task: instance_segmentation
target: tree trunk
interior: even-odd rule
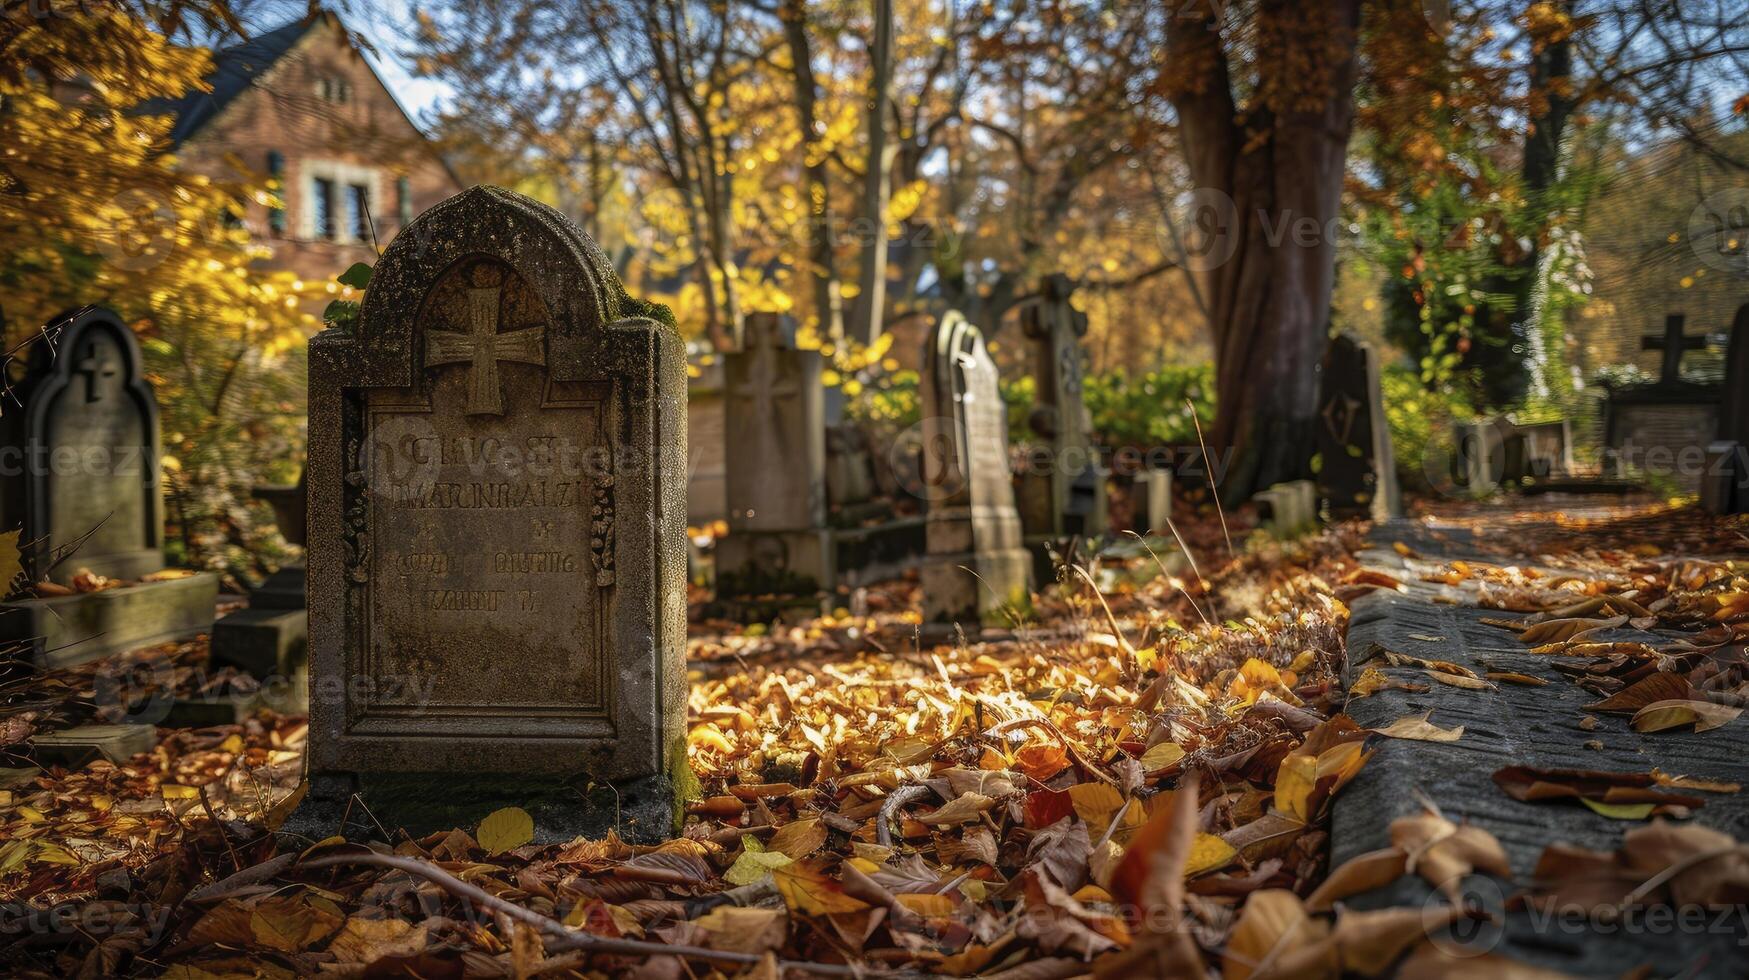
[[[811,62],[811,45],[807,31],[806,8],[803,0],[784,0],[780,13],[791,58],[794,90],[793,98],[803,142],[807,221],[807,256],[819,334],[825,337],[841,338],[844,329],[840,286],[836,276],[830,223],[829,176],[826,156],[818,149],[817,86]]]
[[[1217,417],[1206,430],[1211,455],[1231,461],[1221,479],[1221,496],[1229,502],[1243,501],[1263,486],[1308,476],[1318,391],[1317,367],[1327,339],[1347,146],[1354,114],[1355,57],[1361,0],[1336,0],[1304,7],[1287,0],[1265,0],[1258,10],[1264,72],[1280,72],[1283,65],[1301,65],[1298,76],[1269,79],[1281,86],[1319,85],[1317,92],[1296,91],[1249,110],[1243,124],[1238,121],[1226,54],[1212,12],[1200,19],[1175,18],[1168,27],[1168,54],[1182,69],[1172,96],[1190,174],[1202,197],[1216,206],[1191,219],[1210,234],[1198,265],[1215,344]]]
[[[893,70],[893,16],[891,0],[874,0],[874,15],[870,95],[868,107],[868,150],[863,213],[855,227],[868,235],[862,243],[858,292],[848,333],[852,339],[863,344],[872,344],[882,332],[887,271],[887,246],[886,225],[893,154],[887,143],[886,116]]]

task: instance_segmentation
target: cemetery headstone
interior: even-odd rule
[[[746,351],[725,356],[725,451],[729,534],[717,542],[716,580],[718,597],[741,595],[807,595],[834,588],[833,548],[827,526],[827,491],[821,354],[794,347],[794,323],[776,314],[760,313],[746,319]]]
[[[1709,447],[1702,490],[1703,503],[1712,513],[1749,513],[1749,302],[1738,309],[1734,318],[1726,359],[1726,373],[1717,441]]]
[[[309,569],[311,697],[307,795],[284,829],[300,837],[376,833],[375,825],[420,831],[471,826],[500,807],[518,806],[532,815],[538,841],[605,833],[647,839],[670,833],[675,806],[671,775],[684,766],[685,372],[683,346],[664,309],[629,298],[600,247],[554,209],[507,190],[480,185],[429,210],[393,241],[377,266],[354,331],[330,329],[310,341]]]
[[[1627,386],[1611,391],[1606,409],[1606,445],[1628,473],[1666,479],[1680,490],[1691,493],[1700,491],[1707,447],[1720,432],[1722,389],[1717,385],[1684,379],[1681,370],[1684,353],[1708,348],[1712,339],[1706,335],[1687,335],[1683,314],[1668,315],[1663,333],[1643,337],[1642,349],[1662,352],[1660,375],[1654,383]]]
[[[997,369],[985,347],[981,333],[955,311],[941,317],[925,355],[922,391],[924,484],[929,497],[927,524],[928,556],[921,573],[925,623],[952,623],[975,632],[979,625],[1011,625],[1030,608],[1030,557],[1023,545],[1019,515],[1015,507],[1006,438],[1006,410],[999,391]]]
[[[723,358],[712,353],[698,358],[688,379],[688,452],[687,517],[689,526],[702,528],[727,519],[728,510],[726,486],[724,377]]]
[[[68,585],[82,571],[124,583],[97,591],[18,600],[0,608],[0,641],[29,641],[38,664],[56,666],[84,662],[116,652],[203,632],[211,626],[217,591],[216,575],[164,571],[158,407],[144,374],[137,337],[112,311],[89,306],[56,319],[31,349],[26,372],[0,421],[0,530],[21,529],[19,539],[25,571],[31,581]]]
[[[1143,488],[1145,523],[1144,532],[1150,535],[1163,536],[1172,534],[1169,525],[1172,509],[1173,472],[1168,469],[1149,469],[1138,474],[1137,483]]]
[[[1316,444],[1320,465],[1315,483],[1332,520],[1357,517],[1380,521],[1400,516],[1402,511],[1389,428],[1385,415],[1376,356],[1369,345],[1342,333],[1331,340],[1320,366],[1318,414],[1315,424]]]
[[[1092,422],[1083,400],[1084,356],[1079,339],[1087,332],[1087,317],[1070,304],[1073,287],[1066,275],[1047,276],[1039,301],[1022,309],[1021,324],[1029,343],[1030,370],[1035,380],[1037,403],[1028,423],[1048,452],[1043,467],[1029,466],[1021,479],[1035,486],[1021,488],[1027,535],[1055,538],[1098,535],[1106,530],[1106,499],[1103,475],[1092,436]]]

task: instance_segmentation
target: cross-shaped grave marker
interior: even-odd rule
[[[1666,317],[1665,329],[1663,335],[1647,335],[1642,338],[1643,350],[1656,350],[1662,352],[1662,362],[1658,384],[1673,384],[1679,382],[1682,357],[1686,351],[1707,349],[1711,344],[1711,338],[1707,335],[1685,335],[1684,330],[1685,316],[1681,314],[1671,314]]]
[[[756,417],[762,420],[774,419],[774,399],[792,400],[802,392],[795,378],[780,372],[777,360],[780,350],[782,327],[777,318],[758,317],[749,319],[748,328],[753,336],[753,358],[746,382],[733,389],[736,397],[750,397],[755,401]]]
[[[84,354],[77,367],[77,372],[86,378],[85,402],[94,403],[101,400],[101,392],[98,386],[98,379],[114,377],[119,373],[114,362],[109,356],[110,350],[94,340],[87,344]]]
[[[428,367],[459,363],[470,363],[467,415],[504,415],[503,394],[497,366],[498,362],[505,361],[545,366],[543,327],[532,327],[499,334],[501,288],[497,286],[471,287],[468,291],[468,324],[465,332],[449,328],[427,330],[424,364]]]

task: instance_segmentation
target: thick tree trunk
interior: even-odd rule
[[[886,120],[893,68],[893,13],[891,0],[874,0],[874,31],[871,49],[872,68],[868,112],[868,151],[863,214],[854,227],[863,236],[858,288],[848,335],[861,344],[871,344],[881,334],[883,324],[887,270],[886,219],[894,154],[888,145]]]
[[[807,31],[806,6],[803,0],[784,0],[780,13],[791,58],[794,90],[793,97],[799,127],[804,136],[806,202],[809,209],[806,230],[808,263],[819,333],[824,337],[840,338],[844,329],[840,286],[835,272],[829,201],[829,176],[826,156],[815,145],[820,133],[817,112],[817,87],[811,61],[811,45]]]
[[[1230,461],[1221,478],[1221,497],[1234,503],[1273,483],[1309,475],[1318,381],[1317,367],[1327,340],[1346,154],[1354,110],[1355,55],[1361,0],[1338,0],[1304,6],[1285,0],[1266,0],[1257,11],[1266,73],[1282,71],[1281,65],[1314,66],[1313,77],[1270,77],[1272,85],[1316,90],[1285,92],[1238,120],[1226,55],[1213,20],[1173,19],[1168,29],[1169,56],[1179,65],[1181,81],[1172,94],[1191,178],[1211,208],[1190,218],[1206,232],[1199,265],[1213,333],[1217,373],[1217,417],[1207,431],[1210,454]]]

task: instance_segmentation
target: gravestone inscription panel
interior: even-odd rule
[[[556,212],[510,191],[479,186],[429,211],[387,250],[368,290],[356,333],[325,332],[311,344],[310,506],[311,788],[292,829],[310,835],[338,832],[346,799],[359,792],[379,821],[419,829],[469,825],[503,804],[530,810],[543,839],[618,828],[622,835],[662,837],[671,818],[670,767],[683,763],[685,514],[685,386],[683,350],[672,327],[636,314],[653,310],[627,297],[598,246]]]

